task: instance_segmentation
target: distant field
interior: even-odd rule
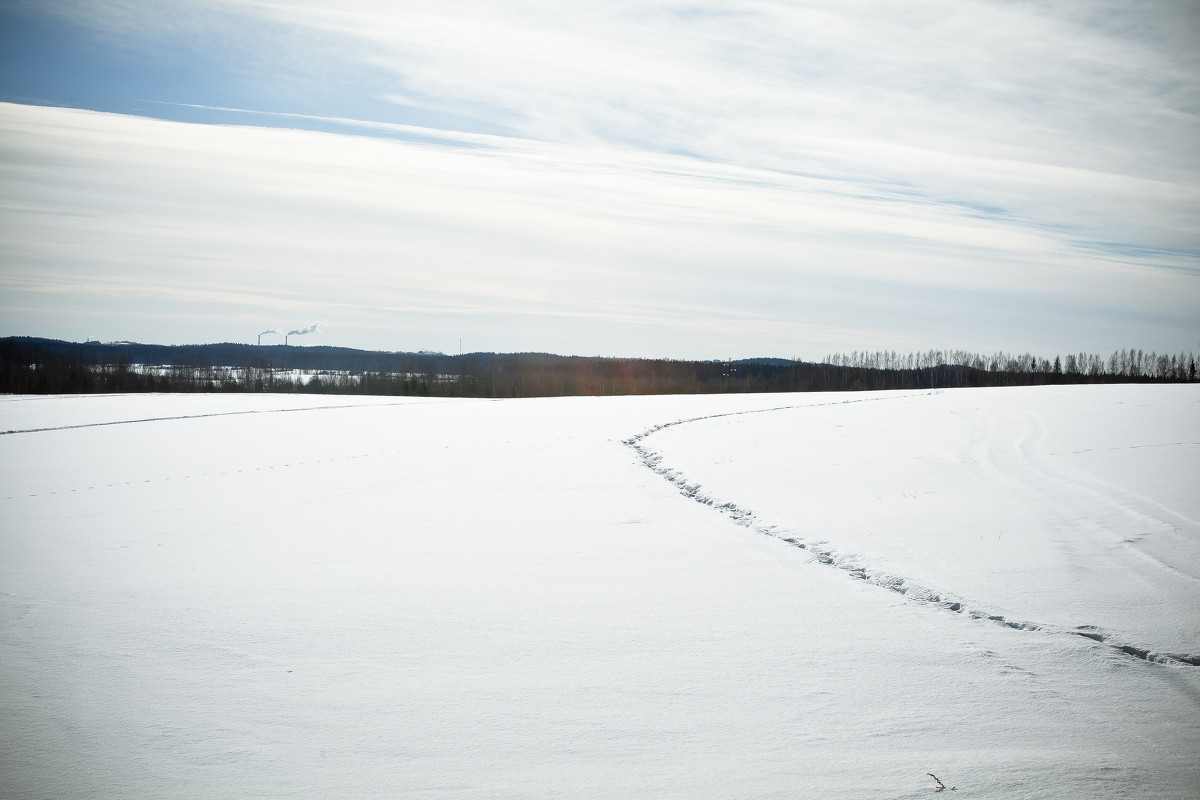
[[[931,771],[963,797],[1195,798],[1200,773],[1200,523],[1200,386],[1107,385],[891,392],[467,400],[240,394],[0,397],[0,581],[0,797],[595,797],[926,797],[935,787]]]

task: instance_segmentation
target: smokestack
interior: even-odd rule
[[[268,329],[258,334],[258,345],[261,345],[261,336],[267,334],[274,334],[278,335],[279,331],[272,329]]]
[[[306,334],[318,332],[319,323],[314,323],[302,329],[289,331],[285,336],[285,347],[287,344],[287,337],[294,335],[306,335]]]

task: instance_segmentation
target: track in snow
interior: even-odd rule
[[[370,408],[405,405],[405,401],[391,403],[357,403],[299,407],[295,408],[259,409],[195,414],[107,421],[35,428],[0,431],[0,436],[9,435],[35,433],[130,424],[210,418],[215,417],[286,413],[357,408]],[[433,401],[437,402],[451,402],[449,401]]]
[[[883,397],[876,397],[817,404],[797,404],[692,417],[653,426],[623,442],[635,452],[643,465],[677,487],[681,494],[724,515],[739,525],[780,540],[811,553],[811,559],[846,572],[852,577],[897,593],[920,603],[934,606],[1013,629],[1078,635],[1103,644],[1128,656],[1154,663],[1200,666],[1200,655],[1181,653],[1162,653],[1114,638],[1094,625],[1080,625],[1072,628],[1010,619],[973,606],[969,608],[964,600],[931,590],[907,578],[863,565],[861,556],[851,554],[842,554],[819,541],[807,541],[786,528],[764,522],[750,509],[702,491],[700,484],[692,481],[683,473],[664,463],[663,456],[643,443],[647,438],[662,430],[711,419],[804,408],[880,401],[940,393],[936,391]]]

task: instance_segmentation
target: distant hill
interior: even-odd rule
[[[10,393],[134,392],[143,391],[295,391],[397,395],[419,394],[469,397],[871,390],[1093,382],[1197,380],[1195,358],[1187,354],[1168,356],[1121,350],[1106,359],[1084,353],[1050,361],[1026,354],[985,357],[960,351],[933,351],[903,355],[885,352],[830,356],[821,364],[775,358],[702,361],[566,356],[543,353],[478,353],[460,354],[371,351],[325,346],[256,345],[225,343],[172,346],[121,342],[73,342],[33,337],[0,338],[0,391]]]
[[[0,341],[37,349],[60,356],[76,357],[113,364],[123,360],[129,364],[230,367],[265,365],[280,369],[369,370],[398,370],[413,358],[428,359],[445,358],[443,354],[367,351],[341,347],[320,346],[254,345],[238,343],[223,343],[184,345],[161,345],[126,342],[103,343],[95,341],[80,343],[33,337],[8,337]]]

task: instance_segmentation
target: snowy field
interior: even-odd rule
[[[933,772],[963,798],[1194,798],[1200,795],[1200,653],[1200,386],[1077,386],[908,393],[583,398],[495,401],[241,395],[0,398],[0,614],[0,798],[547,798],[913,798],[934,794]]]

